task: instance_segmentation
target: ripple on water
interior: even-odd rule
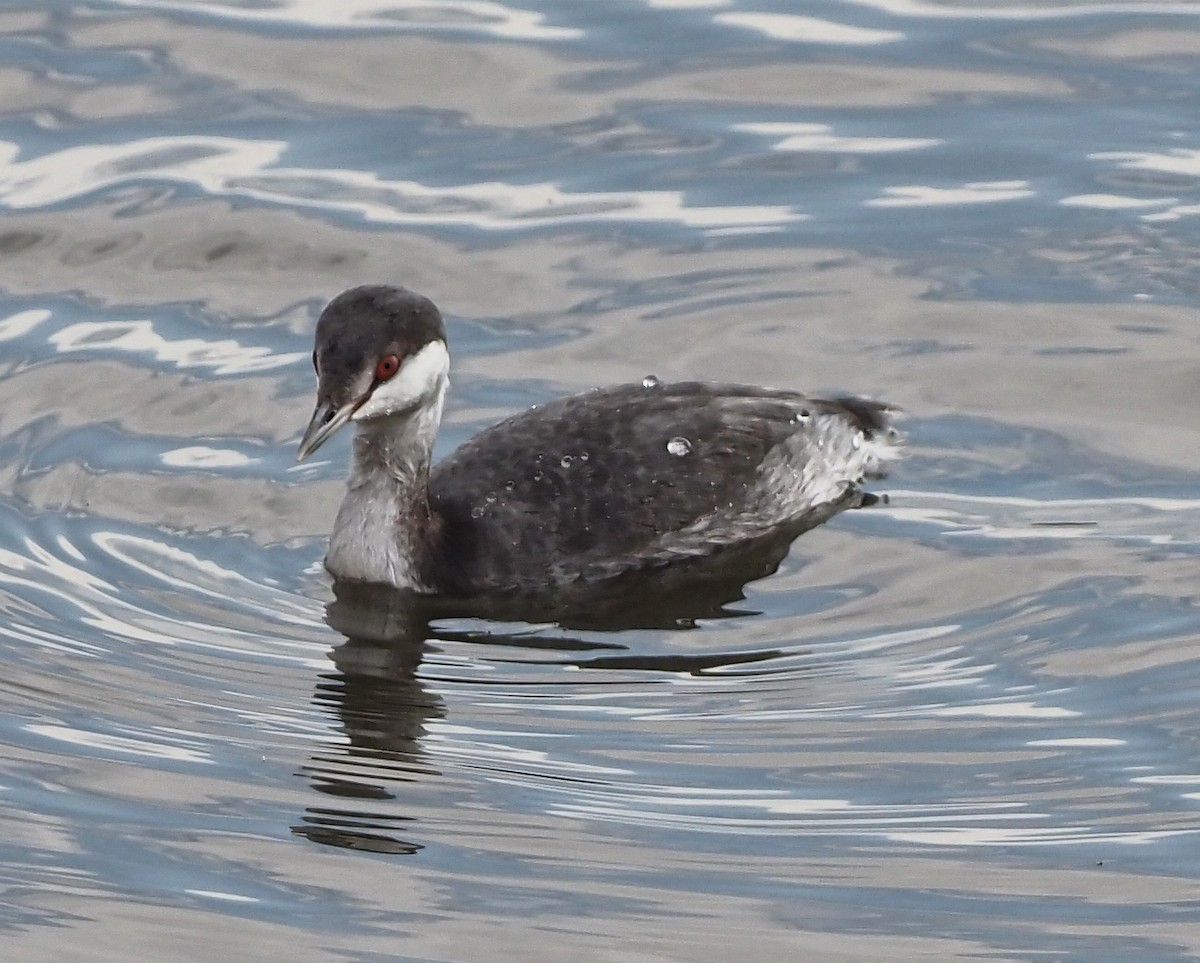
[[[283,141],[258,141],[226,137],[182,135],[132,140],[113,145],[72,147],[24,161],[19,160],[20,146],[11,142],[0,142],[0,202],[11,211],[31,210],[70,202],[81,203],[98,194],[152,181],[189,187],[211,197],[250,200],[258,204],[347,216],[375,225],[465,227],[494,231],[608,222],[669,224],[702,229],[765,229],[804,218],[789,205],[697,206],[681,191],[610,191],[573,193],[550,183],[479,182],[448,186],[382,178],[372,171],[277,167],[289,145]]]
[[[619,825],[648,842],[662,832],[695,834],[694,846],[716,847],[722,834],[781,836],[789,853],[822,852],[851,840],[857,848],[899,843],[934,847],[1084,845],[1142,845],[1200,831],[1200,821],[1188,815],[1165,824],[1129,808],[1137,786],[1139,725],[1124,722],[1097,736],[1091,720],[1094,701],[1108,694],[1042,677],[1032,670],[1059,638],[1074,609],[1047,624],[1040,594],[968,614],[960,622],[843,638],[815,637],[768,651],[722,651],[705,645],[705,636],[724,632],[716,622],[654,656],[587,650],[606,641],[537,630],[508,637],[436,630],[419,669],[402,678],[436,700],[381,696],[373,705],[423,706],[398,751],[409,756],[402,770],[435,771],[448,780],[483,780],[518,810]],[[356,778],[384,791],[390,777],[348,749],[337,774],[360,767]],[[350,701],[356,682],[347,675],[341,697]],[[355,821],[353,808],[341,812],[343,832]],[[788,620],[776,611],[778,632]]]

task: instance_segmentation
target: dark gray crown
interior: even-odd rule
[[[364,285],[347,290],[336,296],[321,313],[316,327],[314,353],[324,394],[336,395],[353,383],[365,368],[372,367],[386,354],[396,354],[402,361],[435,340],[445,340],[445,327],[440,311],[431,300],[404,288],[385,285]]]

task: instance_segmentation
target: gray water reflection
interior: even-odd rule
[[[1200,528],[1197,470],[1198,12],[1194,3],[628,0],[606,4],[527,2],[56,0],[0,10],[0,913],[5,960],[274,958],[561,959],[1190,959],[1200,954],[1195,902],[1200,761],[1195,574]],[[299,467],[291,456],[310,403],[312,318],[331,294],[366,279],[405,282],[447,309],[456,368],[440,453],[507,413],[565,392],[656,374],[872,393],[904,406],[913,455],[889,483],[890,504],[805,534],[775,573],[728,605],[619,631],[458,617],[365,628],[328,615],[321,547],[340,494],[346,443]]]

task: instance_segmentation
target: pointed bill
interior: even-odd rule
[[[358,406],[352,402],[339,408],[327,403],[318,403],[298,447],[297,454],[297,461],[302,461],[318,449],[328,438],[349,421]]]

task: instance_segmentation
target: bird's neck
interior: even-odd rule
[[[423,574],[428,566],[430,542],[436,526],[430,507],[428,484],[431,453],[441,416],[442,392],[431,402],[410,413],[372,419],[357,423],[351,472],[331,537],[326,566],[335,577],[389,584],[419,591],[431,591]]]
[[[376,419],[358,424],[353,446],[353,459],[349,484],[351,488],[361,484],[385,484],[399,495],[427,502],[428,473],[433,446],[440,419],[440,404],[436,410],[427,407],[410,414]]]

